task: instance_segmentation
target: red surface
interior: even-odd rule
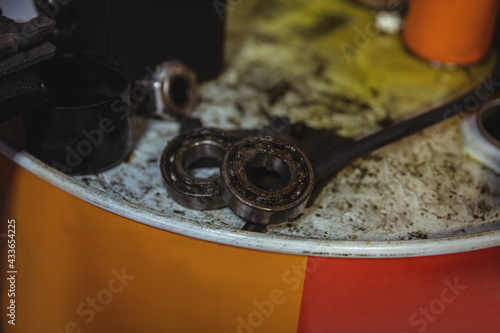
[[[401,332],[454,332],[500,332],[500,247],[490,249],[459,254],[428,257],[396,259],[378,259],[310,258],[305,279],[298,332]]]

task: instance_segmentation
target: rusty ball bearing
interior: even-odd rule
[[[303,152],[293,144],[273,137],[249,137],[232,145],[225,155],[221,165],[221,178],[223,185],[223,199],[227,206],[237,215],[250,222],[262,224],[276,224],[286,222],[295,218],[302,212],[312,192],[314,184],[314,176],[312,166]]]
[[[219,167],[228,148],[235,140],[232,136],[221,130],[206,128],[193,130],[179,135],[170,142],[162,153],[160,164],[161,171],[165,182],[168,194],[178,203],[189,209],[205,210],[218,209],[226,206],[222,199],[222,192],[219,183],[219,179],[218,175],[214,175],[207,178],[200,178],[192,174],[192,169],[202,167]]]

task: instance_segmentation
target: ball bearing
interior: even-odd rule
[[[206,210],[218,209],[224,207],[225,204],[222,199],[222,192],[219,183],[219,179],[218,175],[211,176],[207,178],[200,178],[192,174],[191,170],[198,167],[219,167],[228,148],[235,140],[232,136],[221,130],[206,128],[192,130],[182,134],[173,139],[167,146],[163,152],[160,162],[160,166],[169,196],[173,198],[176,202],[189,209]]]
[[[288,221],[298,216],[304,208],[312,192],[314,184],[314,176],[312,167],[304,153],[294,145],[283,140],[272,137],[249,137],[232,145],[225,155],[221,167],[221,178],[223,185],[223,199],[227,206],[232,209],[235,214],[250,222],[262,224],[276,224]]]

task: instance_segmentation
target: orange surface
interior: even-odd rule
[[[307,257],[268,253],[237,248],[201,241],[163,231],[122,218],[83,202],[37,178],[0,156],[1,232],[5,233],[7,219],[16,219],[16,263],[18,272],[16,283],[16,326],[9,325],[5,316],[7,301],[6,286],[2,284],[2,309],[1,332],[51,332],[130,333],[151,332],[295,332],[297,328],[304,274]],[[4,237],[1,244],[2,275],[6,270],[6,243]],[[92,307],[92,298],[96,298],[95,311]],[[124,273],[123,282],[116,277]]]
[[[419,56],[429,60],[433,60],[461,65],[470,64],[482,60],[489,50],[493,36],[496,19],[498,14],[499,0],[414,0],[410,2],[410,7],[403,34],[405,42],[409,49]]]

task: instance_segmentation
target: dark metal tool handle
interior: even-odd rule
[[[447,119],[460,113],[468,110],[466,100],[472,96],[488,96],[492,94],[491,90],[493,85],[500,86],[497,81],[500,77],[500,65],[497,64],[488,80],[492,83],[492,86],[487,86],[482,83],[467,93],[456,99],[413,118],[402,122],[376,133],[336,149],[325,155],[325,157],[313,164],[316,180],[318,182],[325,180],[333,176],[355,159],[374,151],[388,144]],[[456,107],[457,105],[462,107]]]

